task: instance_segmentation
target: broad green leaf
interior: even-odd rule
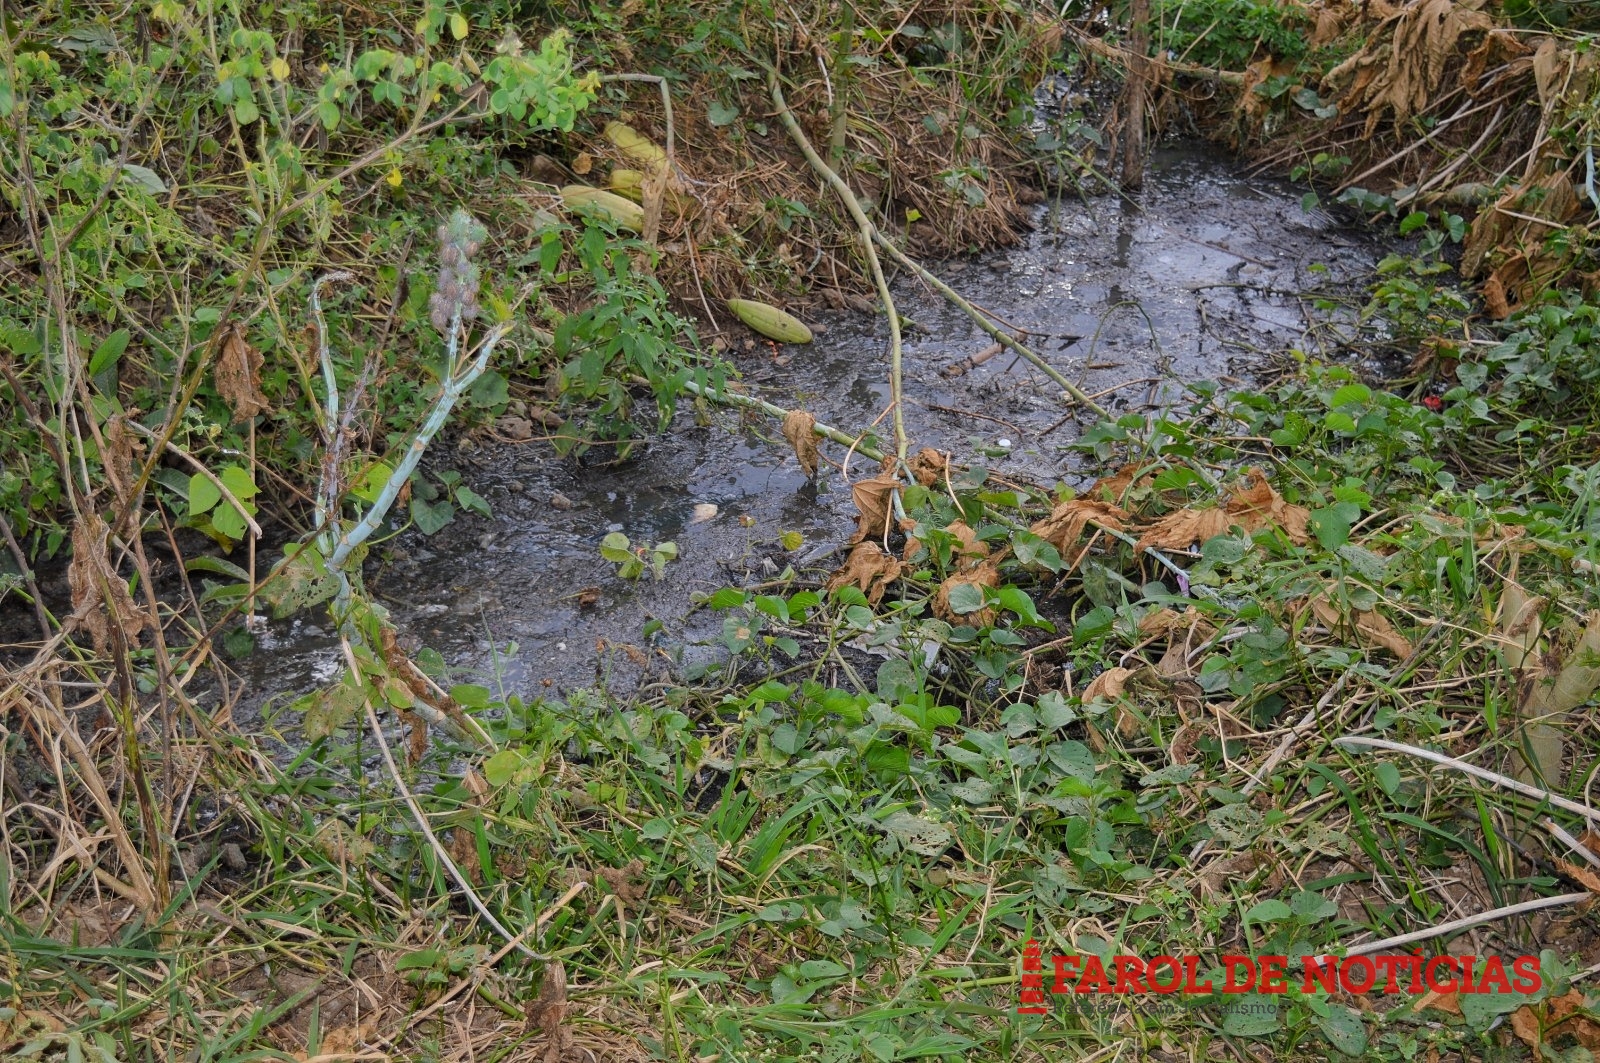
[[[101,342],[91,356],[88,368],[89,375],[94,378],[116,365],[122,356],[130,340],[130,332],[126,329],[118,329]]]
[[[188,493],[189,511],[191,517],[206,513],[221,500],[221,492],[217,485],[207,475],[197,472],[190,477]]]

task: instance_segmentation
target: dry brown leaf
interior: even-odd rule
[[[1087,525],[1103,526],[1118,531],[1126,530],[1132,519],[1130,514],[1113,504],[1089,498],[1078,498],[1056,504],[1050,516],[1032,525],[1030,531],[1051,544],[1064,554],[1080,539]]]
[[[134,468],[135,463],[146,450],[145,445],[128,426],[128,417],[119,412],[108,419],[104,431],[107,450],[106,462],[119,494],[132,488],[136,479]]]
[[[844,586],[853,584],[864,594],[870,604],[877,605],[888,588],[900,575],[904,567],[900,561],[882,550],[876,542],[867,541],[856,544],[844,564],[830,577],[825,588],[829,594]]]
[[[965,522],[957,520],[951,523],[944,530],[960,541],[959,555],[952,559],[958,570],[974,567],[989,557],[990,551],[989,545],[978,538],[975,532]]]
[[[1532,58],[1532,66],[1541,107],[1547,108],[1551,105],[1558,89],[1557,74],[1565,68],[1565,56],[1559,48],[1556,39],[1552,37],[1546,37],[1537,48]]]
[[[1600,875],[1590,868],[1558,859],[1555,863],[1561,872],[1591,892],[1600,895]]]
[[[1525,1005],[1515,1009],[1510,1018],[1510,1023],[1513,1033],[1531,1048],[1537,1050],[1542,1042],[1542,1037],[1539,1020],[1530,1006]]]
[[[1119,667],[1113,667],[1107,669],[1098,675],[1082,693],[1082,700],[1085,704],[1102,699],[1110,701],[1118,698],[1123,694],[1127,680],[1134,673],[1134,669]]]
[[[851,484],[852,498],[859,512],[857,532],[852,541],[858,543],[864,540],[883,537],[888,527],[892,492],[901,485],[899,479],[891,473],[883,472],[877,476]]]
[[[109,528],[96,512],[87,512],[75,522],[72,534],[72,558],[68,571],[68,579],[74,616],[89,633],[97,651],[103,653],[111,649],[113,624],[130,644],[148,624],[148,617],[133,602],[127,582],[119,576],[108,556]]]
[[[1573,988],[1561,996],[1550,999],[1547,1005],[1549,1021],[1546,1030],[1558,1036],[1574,1036],[1579,1044],[1592,1052],[1600,1051],[1600,1022],[1581,1012],[1595,1010],[1580,990]]]
[[[1397,631],[1385,617],[1373,611],[1353,610],[1353,627],[1358,640],[1365,645],[1383,649],[1402,659],[1409,657],[1414,649],[1412,643]],[[1338,608],[1327,597],[1319,595],[1310,599],[1310,607],[1320,622],[1335,632],[1347,627],[1345,619]]]
[[[1382,22],[1368,33],[1363,47],[1328,73],[1323,83],[1329,94],[1336,94],[1343,114],[1365,113],[1367,117],[1364,135],[1370,137],[1384,115],[1392,115],[1397,128],[1427,107],[1442,83],[1446,69],[1463,64],[1462,39],[1473,32],[1493,32],[1493,20],[1486,14],[1448,0],[1418,0],[1400,7],[1374,1],[1368,8],[1368,15],[1382,18]]]
[[[1186,550],[1196,543],[1202,543],[1229,530],[1230,522],[1227,514],[1221,507],[1204,510],[1181,509],[1165,515],[1147,529],[1136,544],[1136,549],[1141,551],[1149,548]]]
[[[1224,533],[1237,524],[1249,535],[1271,526],[1280,527],[1293,544],[1304,545],[1309,541],[1307,530],[1309,512],[1306,508],[1286,502],[1273,488],[1259,469],[1246,469],[1247,485],[1241,490],[1233,490],[1223,507],[1203,510],[1180,509],[1166,515],[1148,528],[1136,545],[1136,549],[1185,549]]]
[[[1125,464],[1109,476],[1098,479],[1086,494],[1087,497],[1120,504],[1129,488],[1137,481],[1142,485],[1149,482],[1154,477],[1140,475],[1149,465],[1144,463],[1134,462]]]
[[[991,608],[984,608],[972,613],[961,614],[954,611],[950,606],[949,597],[952,590],[961,585],[970,585],[982,588],[993,588],[999,585],[998,567],[992,562],[984,561],[971,570],[953,575],[942,582],[932,602],[932,609],[935,616],[954,624],[967,624],[980,628],[992,625],[996,618],[996,611]]]
[[[813,430],[816,423],[815,417],[808,412],[801,410],[793,410],[786,415],[782,423],[782,431],[792,448],[808,478],[815,476],[818,462],[818,438]]]
[[[509,441],[520,442],[530,440],[533,435],[533,424],[528,418],[512,415],[504,415],[495,421],[495,428],[497,432]]]
[[[263,356],[246,342],[244,325],[232,321],[221,344],[213,370],[214,381],[218,393],[232,410],[234,423],[241,423],[271,409],[261,388],[260,370],[263,363]]]
[[[1475,219],[1464,242],[1460,272],[1463,277],[1471,279],[1481,275],[1493,251],[1504,246],[1512,256],[1521,253],[1516,249],[1542,246],[1547,235],[1582,209],[1573,185],[1564,171],[1545,175],[1510,188],[1494,205],[1481,211]],[[1526,263],[1527,274],[1530,278],[1537,272],[1531,263]]]
[[[558,960],[553,960],[545,970],[539,995],[528,1008],[527,1025],[538,1028],[547,1038],[544,1056],[545,1063],[559,1063],[566,1054],[572,1039],[571,1033],[564,1025],[570,1005],[567,992],[568,983],[564,965]]]
[[[607,889],[622,903],[628,905],[636,905],[646,897],[647,885],[643,882],[644,866],[642,859],[635,858],[620,868],[601,867],[597,869],[596,875],[606,883]]]
[[[924,487],[932,487],[939,483],[947,476],[948,470],[947,460],[942,453],[931,448],[922,448],[909,461],[910,470],[916,482]]]
[[[1248,532],[1253,533],[1271,524],[1281,527],[1289,539],[1297,545],[1304,545],[1308,542],[1307,527],[1309,512],[1306,508],[1286,502],[1273,488],[1259,469],[1247,469],[1248,485],[1245,490],[1234,494],[1227,503],[1226,510],[1231,518]]]
[[[1431,990],[1419,998],[1413,1009],[1419,1012],[1428,1008],[1459,1016],[1461,1012],[1459,1001],[1459,992],[1454,990],[1442,993],[1436,990]]]

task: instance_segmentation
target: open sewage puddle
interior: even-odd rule
[[[435,457],[493,505],[493,520],[464,515],[430,539],[412,531],[373,552],[366,579],[410,643],[439,650],[457,680],[471,679],[522,696],[604,683],[623,691],[667,663],[640,636],[650,618],[665,622],[655,647],[687,645],[684,660],[711,653],[722,619],[705,613],[684,622],[693,595],[771,578],[785,567],[831,569],[855,525],[849,486],[826,464],[809,483],[775,425],[717,407],[709,425],[696,424],[692,397],[684,396],[673,428],[626,463],[594,467],[556,458],[544,444],[468,448]],[[1170,145],[1153,153],[1144,190],[1132,202],[1113,195],[1041,206],[1037,229],[1017,249],[930,267],[971,301],[1030,335],[1025,341],[1113,413],[1158,410],[1179,402],[1186,382],[1243,378],[1263,368],[1262,352],[1299,348],[1324,356],[1306,292],[1337,290],[1368,275],[1383,247],[1321,212],[1306,213],[1292,186],[1237,174],[1212,149]],[[909,277],[893,287],[900,314],[917,324],[904,337],[905,420],[912,445],[953,451],[955,460],[1035,483],[1085,485],[1096,476],[1068,446],[1081,427],[1055,385],[1007,351],[952,379],[940,371],[991,343],[969,319]],[[859,316],[823,317],[812,345],[783,348],[781,365],[765,343],[742,352],[743,330],[733,322],[734,362],[751,392],[852,433],[876,421],[888,405],[886,323]],[[247,684],[238,723],[251,728],[262,705],[306,692],[336,676],[341,662],[323,614],[272,624],[240,670]],[[660,581],[625,582],[599,554],[600,538],[615,529],[640,542],[674,541],[681,552]],[[849,465],[852,480],[876,472],[875,464],[856,454]],[[776,545],[783,532],[800,532],[804,543],[791,553]],[[694,523],[696,505],[716,505],[716,517]],[[843,448],[824,442],[823,454],[841,461]]]

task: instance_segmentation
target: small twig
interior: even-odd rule
[[[1600,856],[1593,852],[1565,830],[1551,818],[1547,817],[1541,821],[1541,825],[1551,834],[1566,845],[1575,854],[1591,865],[1600,868]]]
[[[1391,937],[1349,948],[1343,953],[1347,957],[1377,953],[1499,920],[1542,909],[1580,903],[1594,899],[1596,895],[1587,891],[1531,900],[1491,910],[1417,931]]]
[[[43,604],[42,598],[32,570],[23,551],[15,537],[9,522],[4,513],[0,511],[0,529],[31,597],[34,610],[40,626],[42,638],[48,642],[52,634],[50,617]]]
[[[539,962],[548,962],[552,957],[534,951],[522,943],[522,935],[514,935],[498,921],[472,887],[470,882],[451,858],[432,830],[423,811],[413,794],[404,782],[369,697],[363,697],[363,703],[369,726],[379,745],[382,757],[393,782],[431,848],[471,904],[495,931],[525,955]],[[347,665],[353,676],[359,676],[361,672],[348,637],[343,637],[341,643]]]
[[[963,375],[972,369],[985,363],[1004,350],[1004,345],[997,342],[974,354],[950,364],[940,371],[941,376],[952,379]]]
[[[165,450],[181,458],[192,466],[216,487],[226,502],[239,512],[254,537],[259,539],[264,533],[240,501],[226,485],[200,461],[168,438],[165,442]],[[151,439],[161,439],[159,434],[130,419],[124,422],[137,433]]]
[[[1406,754],[1457,770],[1482,780],[1584,817],[1591,822],[1600,824],[1600,811],[1517,780],[1426,749],[1385,740],[1349,736],[1334,740],[1333,744],[1343,747],[1351,746],[1382,749]]]

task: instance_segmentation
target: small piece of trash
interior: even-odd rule
[[[997,445],[1002,448],[1009,448],[1012,446],[1012,442],[1007,438],[1002,437],[997,440]]]
[[[700,503],[693,506],[691,518],[688,523],[692,525],[708,521],[717,516],[719,509],[717,505],[709,503]]]

